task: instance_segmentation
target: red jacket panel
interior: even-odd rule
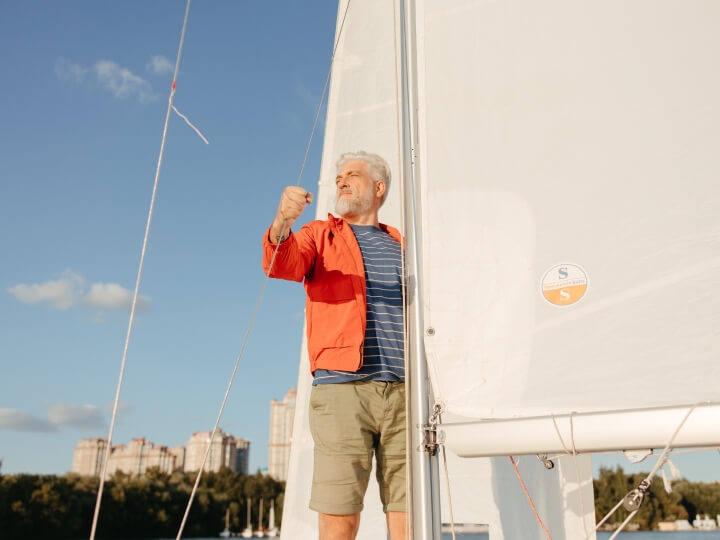
[[[307,338],[311,373],[320,368],[356,372],[362,365],[362,356],[366,322],[366,298],[365,275],[361,252],[351,227],[341,219],[328,215],[328,221],[316,220],[305,225],[296,233],[291,233],[287,240],[279,245],[270,277],[303,282],[306,292],[306,306]],[[269,241],[269,229],[263,239],[263,268],[266,274],[277,246]],[[393,228],[382,224],[379,227],[401,243],[400,232]]]

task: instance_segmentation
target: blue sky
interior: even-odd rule
[[[0,68],[4,76],[0,91],[0,360],[0,456],[3,472],[63,473],[71,468],[73,448],[81,437],[106,437],[128,322],[128,301],[134,288],[185,6],[177,1],[118,3],[36,1],[0,4]],[[259,240],[273,217],[282,188],[296,182],[330,60],[337,6],[331,0],[290,3],[278,10],[261,1],[194,2],[191,8],[174,105],[208,138],[209,146],[176,114],[171,117],[141,288],[142,299],[129,350],[114,441],[122,444],[137,436],[167,446],[184,445],[194,432],[212,428],[263,283]],[[280,399],[296,384],[302,326],[303,291],[300,285],[273,281],[267,288],[220,427],[225,431],[251,441],[251,470],[266,466],[270,399]],[[312,190],[317,182],[322,137],[317,136],[302,182]]]
[[[0,456],[3,473],[64,473],[71,468],[73,448],[81,437],[106,437],[128,323],[128,307],[136,276],[185,6],[182,2],[37,1],[0,3],[0,223]],[[209,140],[208,146],[177,114],[171,117],[141,289],[141,304],[131,339],[114,442],[123,444],[138,436],[166,446],[184,445],[194,432],[212,428],[264,281],[260,263],[260,237],[272,219],[283,186],[296,183],[331,57],[336,11],[335,0],[271,3],[261,0],[219,1],[192,4],[174,104]],[[269,400],[280,399],[296,384],[302,327],[303,289],[297,284],[272,281],[266,290],[220,428],[251,443],[250,471],[267,466]],[[703,457],[675,459],[684,476],[694,480],[720,480],[717,452]],[[322,130],[321,122],[300,184],[316,191]],[[617,458],[599,458],[596,464],[615,465]]]

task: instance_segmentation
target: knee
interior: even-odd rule
[[[319,536],[320,540],[354,540],[358,531],[360,519],[360,514],[352,514],[344,515],[319,513]]]

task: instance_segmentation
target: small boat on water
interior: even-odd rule
[[[275,524],[275,517],[274,500],[271,500],[270,504],[269,515],[268,527],[266,531],[266,536],[273,538],[279,536],[279,530]]]
[[[224,530],[220,532],[219,536],[222,538],[228,538],[232,536],[232,534],[229,528],[229,512],[230,512],[229,508],[226,509],[225,520],[225,526]]]
[[[239,535],[244,538],[252,538],[253,534],[251,519],[251,500],[249,497],[247,500],[247,525],[245,529]]]
[[[265,537],[265,531],[262,524],[263,503],[263,499],[261,497],[260,501],[258,513],[258,528],[256,532],[255,533],[256,537],[261,538]]]

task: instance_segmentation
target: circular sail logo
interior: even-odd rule
[[[588,282],[586,273],[583,268],[574,264],[567,263],[563,264],[559,264],[547,270],[542,280],[542,292],[545,299],[552,304],[560,306],[570,305],[576,303],[583,297],[587,290]]]

